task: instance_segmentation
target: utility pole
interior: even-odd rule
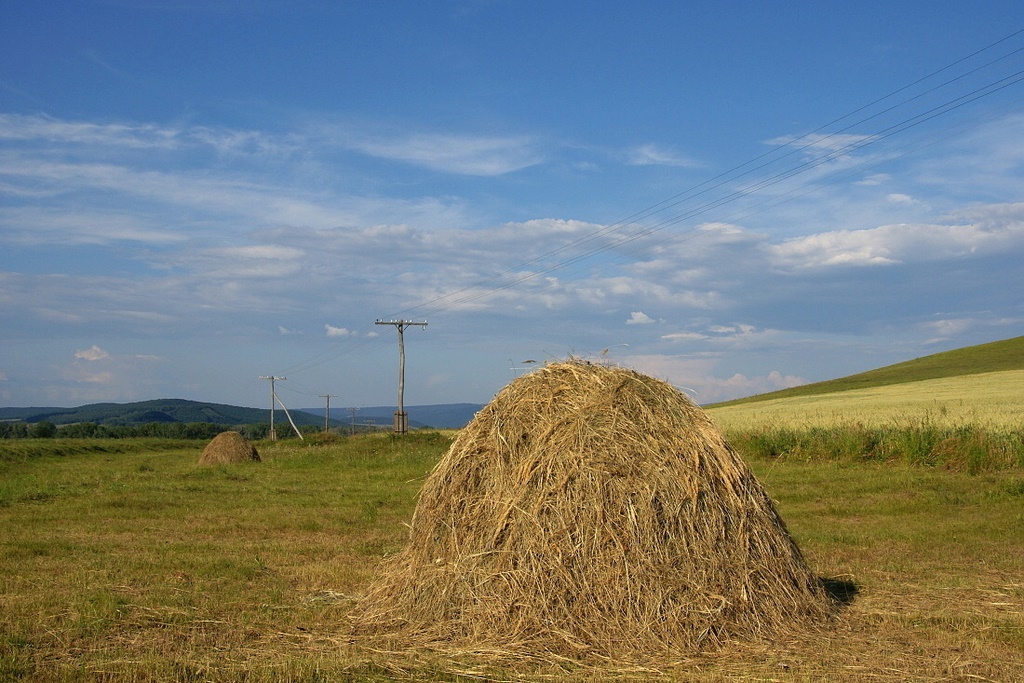
[[[272,376],[260,376],[259,379],[270,381],[270,394],[271,398],[270,417],[269,439],[272,441],[276,441],[276,435],[274,423],[274,411],[276,399],[275,385],[275,381],[280,380],[286,380],[286,377],[279,377],[270,375]]]
[[[349,409],[351,416],[351,434],[355,436],[356,430],[356,414],[359,408],[351,407]]]
[[[330,398],[337,396],[329,394],[319,396],[326,399],[325,424],[324,430],[326,434],[329,430],[330,408]]]
[[[384,321],[378,319],[375,324],[380,325],[394,325],[398,331],[399,351],[398,403],[394,418],[394,432],[404,435],[408,430],[408,416],[404,409],[404,380],[405,362],[404,339],[404,328],[408,326],[427,326],[427,321],[416,322],[401,320]]]

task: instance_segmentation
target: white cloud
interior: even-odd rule
[[[355,334],[346,328],[333,326],[329,324],[324,325],[326,336],[331,337],[346,337]]]
[[[269,261],[270,260],[293,260],[301,258],[306,253],[302,250],[292,247],[268,244],[237,247],[230,247],[211,250],[210,253],[226,258]]]
[[[833,266],[865,266],[892,265],[907,262],[918,262],[960,257],[971,254],[1018,251],[1024,248],[1024,220],[1003,221],[997,225],[897,224],[862,230],[844,230],[825,232],[795,238],[767,247],[776,265],[789,268],[819,268]]]
[[[886,173],[874,173],[866,176],[860,180],[854,182],[855,185],[868,186],[876,186],[881,185],[887,182],[891,179],[891,175]]]
[[[283,278],[299,272],[303,267],[305,252],[294,247],[264,244],[247,246],[209,249],[194,255],[185,256],[191,268],[202,271],[219,280],[231,278]]]
[[[0,241],[21,246],[29,246],[52,243],[55,238],[65,245],[98,245],[128,241],[161,246],[180,243],[186,240],[187,236],[153,225],[149,217],[129,214],[121,211],[88,209],[80,207],[72,211],[31,206],[0,208],[0,225],[5,226]]]
[[[1024,323],[1024,319],[1017,317],[999,317],[989,318],[978,316],[980,317],[943,318],[926,322],[918,326],[929,335],[934,335],[924,339],[924,344],[933,344],[945,342],[958,336],[982,328],[990,328],[1000,335],[1004,335],[1007,328],[1018,328]]]
[[[116,355],[108,352],[96,345],[75,351],[71,362],[61,368],[60,374],[64,382],[59,393],[61,400],[140,400],[139,391],[146,389],[154,383],[153,371],[167,359],[160,355],[145,353]]]
[[[474,176],[495,176],[510,173],[541,163],[542,157],[535,149],[534,141],[526,137],[508,137],[431,133],[419,133],[389,136],[374,136],[356,132],[345,137],[343,144],[371,156],[404,162],[425,167],[435,171]]]
[[[978,315],[980,316],[952,317],[941,317],[919,324],[918,328],[930,336],[924,340],[924,344],[934,344],[947,341],[977,330],[992,330],[989,334],[1004,335],[1007,328],[1013,329],[1021,326],[1024,321],[1021,317],[989,317]]]
[[[962,197],[969,196],[992,198],[1020,197],[1022,189],[1021,169],[1024,163],[1024,116],[1018,113],[989,122],[954,140],[942,154],[926,156],[915,163],[913,168],[917,181],[940,196]]]
[[[74,381],[82,383],[90,384],[109,385],[114,383],[115,379],[115,374],[109,371],[89,372],[83,369],[79,368],[77,372],[67,377]]]
[[[75,383],[105,385],[111,385],[115,380],[110,354],[94,344],[90,349],[77,350],[73,355],[75,360],[64,372],[65,378]],[[98,367],[93,366],[92,363],[99,363]]]
[[[840,134],[810,134],[801,136],[787,135],[767,140],[764,144],[782,147],[793,147],[799,150],[806,151],[817,156],[823,151],[832,154],[846,154],[871,141],[873,136],[849,134]]]
[[[26,245],[50,244],[56,232],[62,243],[100,244],[131,239],[160,246],[190,240],[207,243],[261,229],[283,226],[322,229],[345,225],[412,222],[424,229],[465,224],[461,200],[455,196],[391,198],[368,192],[350,196],[310,186],[304,165],[289,157],[291,149],[301,149],[305,158],[325,155],[332,142],[317,138],[317,131],[275,139],[261,133],[203,128],[163,128],[152,125],[108,125],[61,121],[40,117],[0,116],[0,138],[16,141],[0,159],[0,197],[10,200],[0,212],[3,240]],[[213,169],[188,162],[194,155],[224,157]],[[322,181],[329,174],[317,172]]]
[[[770,392],[802,385],[807,383],[805,379],[794,375],[785,375],[778,371],[774,370],[763,376],[749,378],[742,374],[738,373],[718,384],[714,387],[719,391],[719,397],[711,399],[717,401],[737,397]]]
[[[302,334],[301,330],[294,329],[290,329],[279,325],[278,328],[279,334],[284,335],[293,335]]]
[[[664,166],[686,167],[693,168],[699,165],[694,161],[672,151],[653,144],[637,146],[628,152],[628,163],[632,165],[641,166],[653,165]]]
[[[1024,221],[1024,202],[1013,203],[983,204],[957,210],[951,214],[950,220],[975,225],[986,232],[998,233],[1020,228],[1020,226]]]
[[[0,139],[12,141],[42,140],[80,145],[92,145],[115,146],[140,149],[162,148],[167,149],[175,146],[180,131],[149,124],[98,124],[89,122],[65,121],[45,116],[34,115],[0,114]]]
[[[691,342],[698,341],[707,342],[708,348],[746,348],[770,344],[779,334],[779,330],[759,328],[749,324],[713,325],[706,326],[705,331],[683,331],[661,335],[661,339],[671,342]]]
[[[201,148],[221,153],[281,156],[299,150],[302,141],[294,135],[276,137],[259,131],[230,129],[205,126],[179,127],[145,123],[101,123],[63,120],[43,115],[0,114],[0,139],[18,143],[34,141],[74,146],[134,151],[167,152]]]
[[[92,162],[88,163],[54,162],[41,157],[19,159],[8,157],[0,161],[0,174],[16,187],[43,188],[53,195],[51,211],[75,211],[76,203],[65,209],[63,197],[88,196],[92,205],[91,212],[99,212],[110,196],[117,196],[122,215],[132,209],[151,215],[165,215],[167,206],[174,206],[179,212],[187,209],[201,213],[202,220],[182,221],[187,225],[206,226],[205,221],[214,217],[222,227],[230,227],[240,219],[250,224],[255,220],[258,224],[276,221],[286,223],[297,217],[311,218],[317,224],[326,224],[339,218],[337,213],[327,214],[322,207],[315,204],[295,190],[249,181],[238,181],[225,176],[209,177],[187,171],[149,170],[124,159],[117,164]]]
[[[933,336],[925,340],[924,344],[934,344],[942,342],[957,334],[963,333],[974,326],[976,321],[969,319],[945,319],[924,323],[921,327]]]
[[[667,341],[690,341],[703,340],[708,338],[706,335],[694,332],[679,332],[662,335],[660,338]]]
[[[758,393],[763,393],[805,384],[806,380],[774,370],[762,376],[748,377],[737,372],[726,378],[715,377],[715,370],[720,362],[718,356],[677,356],[652,354],[631,356],[626,361],[630,367],[668,382],[687,393],[698,403],[707,404]]]
[[[637,325],[650,324],[656,321],[644,313],[639,311],[635,311],[630,313],[630,317],[626,322],[627,325]]]
[[[90,349],[78,350],[73,354],[75,358],[93,362],[109,359],[110,357],[109,353],[94,344]]]
[[[898,193],[891,193],[886,196],[887,201],[896,204],[906,204],[908,205],[919,204],[920,202],[909,195]]]

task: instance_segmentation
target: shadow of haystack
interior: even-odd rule
[[[731,638],[768,636],[785,628],[822,618],[830,612],[830,598],[806,565],[764,489],[701,409],[667,383],[624,369],[573,361],[551,364],[512,382],[463,430],[423,485],[405,549],[385,562],[378,577],[352,612],[355,634],[417,648],[456,652],[519,653],[575,660],[646,657],[667,651],[690,652],[711,648]]]
[[[224,464],[253,461],[261,461],[256,448],[237,431],[227,431],[219,434],[205,447],[198,463],[200,465],[209,465]]]

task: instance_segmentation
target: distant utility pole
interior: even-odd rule
[[[319,396],[326,399],[325,424],[324,431],[327,432],[329,431],[330,407],[330,398],[337,396],[328,394]]]
[[[290,424],[300,440],[305,440],[295,423],[283,402],[276,394],[275,385],[275,381],[280,380],[286,380],[286,377],[270,376],[262,376],[258,379],[270,380],[271,394],[270,427],[269,436],[270,440],[276,441],[276,432],[274,424],[274,414],[275,402],[281,405]]]
[[[271,400],[269,437],[271,441],[275,441],[276,437],[274,417],[274,412],[276,400],[275,381],[280,380],[286,380],[286,377],[279,377],[270,375],[272,376],[260,376],[259,379],[270,381],[270,392]]]
[[[353,407],[349,408],[351,416],[351,433],[353,436],[356,432],[356,414],[359,408]]]
[[[401,320],[384,321],[378,319],[375,324],[380,325],[394,325],[398,331],[399,353],[398,402],[397,410],[394,415],[394,432],[404,435],[408,430],[408,416],[404,409],[404,380],[405,362],[404,339],[404,328],[408,326],[418,326],[427,327],[427,321],[416,322]]]

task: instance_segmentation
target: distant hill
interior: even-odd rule
[[[17,421],[31,423],[47,421],[60,425],[88,422],[109,426],[132,426],[151,423],[210,423],[227,426],[266,423],[269,419],[269,408],[259,409],[178,399],[160,399],[131,403],[96,403],[73,408],[53,407],[28,407],[0,408],[0,421]],[[411,428],[462,428],[482,406],[475,404],[441,404],[439,405],[407,406]],[[359,408],[356,414],[356,425],[392,426],[395,406]],[[323,426],[324,408],[316,409],[290,410],[292,417],[298,426]],[[342,427],[350,424],[350,415],[347,410],[331,410],[331,426]],[[282,426],[288,423],[283,410],[278,410],[276,419]]]
[[[203,422],[224,425],[258,424],[268,421],[269,409],[259,409],[177,399],[159,399],[132,403],[100,403],[71,408],[45,407],[17,408],[0,408],[0,420],[18,420],[31,423],[46,421],[59,425],[87,422],[110,426],[128,426],[160,422],[173,422],[188,423]],[[322,420],[310,415],[293,411],[293,417],[298,425],[309,425],[322,424]],[[287,421],[283,411],[280,416],[282,424]]]
[[[934,354],[837,379],[819,382],[716,404],[715,407],[745,404],[782,398],[828,394],[851,390],[976,374],[1024,369],[1024,336],[1013,338]]]
[[[410,428],[417,429],[428,427],[438,429],[459,429],[465,426],[484,405],[479,404],[463,403],[455,404],[440,404],[413,406],[406,406]],[[368,424],[380,427],[388,427],[393,425],[395,406],[375,406],[359,408],[354,417],[356,425],[363,426]],[[332,425],[337,420],[344,424],[350,424],[353,417],[349,409],[331,409]],[[306,408],[302,411],[319,416],[321,422],[325,411],[324,408]]]
[[[426,426],[441,429],[448,429],[461,428],[467,425],[484,406],[480,404],[459,403],[455,404],[427,405],[406,407],[411,420],[414,419]]]

